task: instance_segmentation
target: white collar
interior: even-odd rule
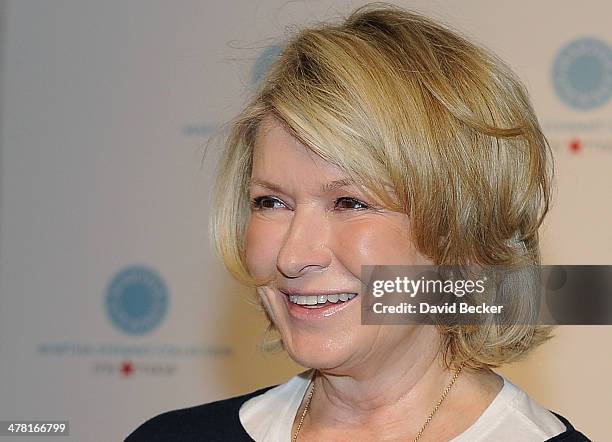
[[[239,418],[246,432],[257,442],[267,442],[290,441],[292,437],[291,431],[295,417],[314,373],[315,369],[309,369],[295,376],[285,383],[268,390],[263,394],[250,399],[243,404],[239,411]]]
[[[309,385],[315,370],[309,369],[294,376],[287,382],[270,389],[258,396],[251,398],[242,405],[239,411],[239,419],[246,432],[257,442],[267,442],[290,441],[292,437],[292,428],[295,417]],[[503,376],[504,383],[502,388],[495,398],[475,423],[450,442],[461,442],[469,439],[470,435],[479,434],[487,424],[488,420],[504,409],[521,390]]]

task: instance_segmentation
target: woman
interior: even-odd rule
[[[538,229],[548,209],[551,166],[550,151],[523,86],[510,69],[495,55],[425,17],[392,6],[376,4],[359,8],[340,24],[303,29],[289,41],[251,102],[233,123],[220,170],[211,227],[216,247],[232,275],[255,289],[278,339],[266,345],[285,349],[296,362],[310,369],[283,384],[225,400],[163,414],[143,424],[127,440],[379,441],[501,441],[588,440],[563,417],[540,406],[524,392],[491,369],[517,359],[549,338],[550,329],[532,326],[361,325],[361,266],[390,264],[517,265],[539,263]]]

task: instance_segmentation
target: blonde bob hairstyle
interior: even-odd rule
[[[322,24],[301,29],[291,36],[246,107],[230,124],[214,191],[210,228],[211,239],[228,270],[239,281],[253,288],[263,283],[252,278],[247,270],[243,240],[250,214],[249,189],[254,145],[258,129],[266,116],[274,116],[298,141],[344,172],[369,195],[389,209],[406,213],[411,221],[413,240],[420,252],[439,265],[539,265],[538,230],[549,208],[552,162],[549,145],[540,128],[525,87],[511,69],[492,52],[469,41],[459,33],[417,13],[388,4],[374,3],[356,9],[341,24]],[[494,367],[516,360],[550,337],[551,328],[517,323],[506,325],[439,326],[445,363],[450,367],[462,362],[474,368]],[[264,349],[283,349],[281,336],[273,340],[264,339]],[[278,331],[270,321],[267,331]]]

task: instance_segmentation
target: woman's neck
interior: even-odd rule
[[[313,417],[319,411],[329,412],[333,410],[332,415],[345,422],[366,422],[380,412],[387,413],[395,407],[400,406],[404,413],[409,412],[413,405],[438,396],[452,375],[440,362],[438,333],[434,327],[421,327],[417,332],[407,337],[406,341],[398,344],[395,351],[388,349],[382,354],[371,354],[368,358],[347,369],[339,370],[320,370],[315,378],[315,388],[319,396],[310,404]]]
[[[434,326],[421,328],[404,343],[395,347],[397,351],[388,351],[383,355],[374,355],[362,364],[356,364],[349,368],[317,371],[314,379],[315,389],[304,424],[311,431],[325,429],[332,432],[353,431],[384,431],[386,435],[394,431],[402,435],[417,433],[455,373],[443,365],[439,348],[439,335]],[[455,394],[450,394],[436,414],[443,415],[458,409],[458,405],[463,404],[461,410],[462,417],[455,422],[466,428],[478,418],[500,390],[503,382],[499,376],[489,370],[477,371],[464,369],[453,388]],[[459,435],[461,427],[454,430]]]

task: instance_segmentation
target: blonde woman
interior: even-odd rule
[[[504,326],[360,325],[361,265],[464,264],[506,265],[539,264],[538,229],[549,207],[551,168],[549,149],[522,83],[498,57],[426,17],[389,5],[373,4],[357,9],[344,22],[302,29],[289,40],[252,100],[233,123],[221,164],[211,225],[212,238],[229,271],[243,283],[253,287],[278,338],[266,345],[283,349],[300,365],[311,368],[280,385],[262,388],[247,395],[162,414],[141,425],[127,440],[312,441],[588,441],[566,418],[543,407],[492,369],[520,358],[549,338],[550,328],[510,324]]]

